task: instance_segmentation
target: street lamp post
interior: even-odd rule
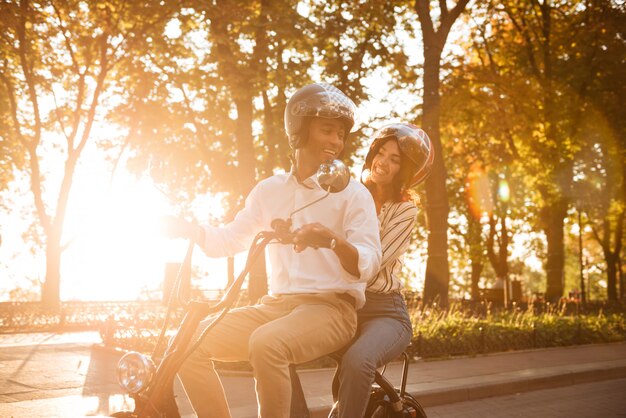
[[[580,201],[577,208],[578,216],[578,227],[579,229],[578,234],[579,256],[580,283],[581,289],[581,300],[583,305],[587,304],[586,303],[586,296],[584,276],[583,248],[582,233],[582,218],[581,214]]]

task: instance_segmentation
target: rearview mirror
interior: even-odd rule
[[[317,178],[320,185],[323,189],[331,193],[336,193],[345,189],[350,181],[350,174],[348,169],[342,161],[338,160],[333,160],[322,164],[321,164],[317,172]]]

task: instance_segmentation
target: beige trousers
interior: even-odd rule
[[[201,344],[188,358],[179,371],[179,376],[195,412],[200,418],[217,417],[230,417],[223,388],[211,360],[228,361],[249,360],[253,368],[260,418],[288,418],[290,413],[291,385],[288,368],[290,364],[304,363],[338,350],[347,344],[356,332],[356,312],[354,306],[344,298],[335,293],[308,294],[265,296],[258,305],[231,310],[206,336]],[[201,324],[200,329],[205,329],[207,320]]]

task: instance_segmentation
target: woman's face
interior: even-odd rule
[[[380,186],[385,186],[391,184],[396,174],[400,171],[401,161],[400,149],[396,140],[387,140],[379,149],[372,161],[370,179],[376,184]]]

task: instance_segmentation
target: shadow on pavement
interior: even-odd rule
[[[133,400],[124,393],[117,382],[116,373],[116,367],[120,358],[124,353],[101,347],[97,345],[92,345],[90,359],[82,391],[83,398],[94,397],[98,399],[96,410],[87,413],[88,416],[99,415],[107,415],[122,410],[132,410],[134,405]]]

